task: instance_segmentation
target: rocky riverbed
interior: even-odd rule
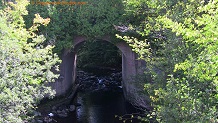
[[[89,73],[81,70],[77,72],[77,76],[76,83],[79,85],[78,90],[78,91],[82,92],[86,92],[105,91],[122,91],[122,87],[121,83],[122,79],[122,73],[120,72],[115,71],[108,75],[102,74],[106,76],[104,76],[94,75],[93,73]],[[65,100],[68,98],[63,98],[62,101],[61,101],[56,104],[57,103],[48,104],[50,105],[44,108],[48,108],[46,110],[40,109],[42,110],[34,111],[33,113],[35,117],[36,118],[32,121],[35,123],[53,123],[58,122],[58,119],[62,118],[66,118],[76,110],[76,107],[81,106],[80,104],[72,104],[70,103],[72,99]]]
[[[82,71],[78,71],[77,76],[77,82],[79,85],[79,91],[103,91],[114,90],[122,88],[121,82],[122,80],[122,73],[120,72],[114,72],[109,75],[103,76],[98,76],[91,73],[89,73]]]

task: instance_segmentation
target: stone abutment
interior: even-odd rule
[[[74,46],[73,51],[69,49],[65,49],[65,50],[62,54],[62,62],[60,66],[60,76],[58,80],[54,83],[51,83],[52,88],[56,90],[56,95],[58,96],[63,95],[75,85],[76,73],[77,56],[77,52],[81,45],[86,41],[87,41],[87,38],[83,36],[76,36],[74,39],[73,48]],[[133,92],[134,86],[132,78],[136,75],[143,72],[141,68],[142,64],[143,61],[139,60],[137,60],[137,55],[132,50],[130,46],[125,42],[124,41],[115,43],[115,44],[111,42],[111,40],[110,36],[103,36],[103,37],[98,40],[101,41],[106,41],[116,45],[122,53],[122,84],[125,98],[128,100],[130,99],[127,97],[134,97],[134,93]]]

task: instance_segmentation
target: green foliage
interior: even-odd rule
[[[49,17],[52,21],[46,26],[41,26],[37,32],[39,34],[44,34],[47,40],[46,42],[56,46],[54,51],[60,54],[63,49],[69,49],[73,47],[73,39],[75,35],[81,35],[86,36],[89,38],[95,38],[100,37],[104,35],[110,35],[114,33],[114,29],[113,25],[119,24],[117,23],[123,19],[121,19],[123,13],[121,0],[114,0],[110,1],[106,0],[86,0],[82,2],[87,2],[87,4],[81,5],[29,5],[28,7],[29,15],[25,16],[27,27],[29,27],[32,25],[32,21],[34,14],[39,13],[41,16],[46,18]]]
[[[217,74],[218,62],[218,45],[217,40],[218,32],[217,27],[218,23],[217,19],[218,7],[218,0],[204,1],[195,1],[191,0],[183,1],[174,1],[168,0],[166,1],[155,0],[151,1],[147,1],[145,7],[148,7],[156,13],[160,13],[158,17],[147,16],[144,20],[149,20],[144,27],[144,31],[139,32],[140,34],[148,36],[148,40],[140,40],[129,37],[119,37],[127,41],[133,48],[147,63],[147,69],[146,74],[151,76],[146,81],[145,88],[150,95],[150,97],[153,101],[152,106],[156,109],[148,117],[154,117],[160,122],[170,123],[179,122],[191,123],[195,122],[204,123],[209,122],[214,123],[218,122],[217,114],[218,90],[218,78]],[[144,5],[133,0],[128,0],[127,5],[135,6]],[[144,23],[140,22],[139,27]],[[141,10],[138,7],[137,10]]]
[[[32,24],[33,23],[32,21],[34,17],[34,14],[39,13],[42,17],[47,18],[48,16],[51,20],[51,22],[46,26],[40,26],[38,30],[36,32],[37,34],[41,34],[45,35],[46,39],[46,44],[53,45],[55,45],[54,51],[60,54],[63,49],[66,48],[71,48],[72,46],[73,35],[75,34],[75,18],[73,14],[74,8],[74,6],[66,5],[35,5],[29,4],[27,8],[28,8],[29,15],[24,16],[27,27],[28,29]]]
[[[45,41],[45,37],[42,35],[36,35],[33,31],[41,24],[45,25],[49,23],[49,19],[43,19],[38,14],[34,20],[34,25],[29,29],[24,28],[25,25],[22,16],[27,14],[25,7],[29,2],[25,0],[17,0],[17,4],[9,3],[7,8],[0,10],[0,62],[0,122],[5,123],[19,123],[30,122],[32,116],[31,112],[35,109],[40,100],[46,95],[54,95],[55,93],[51,88],[46,86],[47,83],[55,80],[58,76],[51,71],[51,69],[58,69],[55,65],[59,62],[57,55],[52,54],[52,46],[48,45],[43,45],[43,41]]]
[[[122,1],[120,0],[110,0],[112,1],[104,0],[87,0],[88,4],[82,6],[78,9],[76,11],[76,26],[77,34],[80,35],[84,35],[88,37],[97,37],[102,36],[106,34],[113,34],[115,30],[113,29],[114,27],[112,26],[118,24],[119,20],[121,22],[123,11]]]
[[[165,27],[172,29],[172,31],[181,36],[187,45],[190,44],[193,44],[188,46],[196,52],[190,52],[187,58],[184,62],[176,64],[174,70],[175,74],[169,80],[167,84],[167,89],[161,95],[161,99],[164,100],[163,106],[158,107],[159,112],[161,117],[167,117],[162,122],[172,122],[176,120],[179,122],[217,122],[217,104],[218,100],[217,96],[218,92],[217,88],[218,86],[217,80],[218,80],[217,74],[218,60],[217,54],[218,50],[217,38],[218,34],[217,25],[218,22],[216,18],[218,9],[217,7],[218,1],[210,1],[209,3],[205,3],[197,4],[196,1],[189,1],[185,4],[180,3],[183,7],[183,12],[181,15],[183,18],[178,21],[169,18],[171,14],[169,11],[168,15],[163,17],[159,20],[164,24]],[[172,102],[166,101],[169,96]],[[177,74],[183,74],[183,76],[175,75]]]
[[[108,43],[110,42],[96,41],[87,41],[89,42],[85,42],[81,48],[79,49],[78,54],[78,67],[82,68],[95,67],[109,67],[120,68],[122,63],[122,57],[120,52],[118,48],[112,44]]]

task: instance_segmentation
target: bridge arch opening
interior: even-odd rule
[[[99,40],[88,40],[90,41],[86,41],[79,43],[75,50],[75,48],[74,47],[74,52],[77,58],[76,59],[76,81],[75,83],[79,85],[79,92],[92,92],[103,91],[102,94],[103,92],[111,90],[111,92],[117,91],[117,90],[121,91],[122,85],[122,71],[121,73],[122,67],[122,54],[120,50],[113,44],[110,42]]]
[[[135,54],[126,42],[121,42],[113,43],[110,37],[109,36],[105,36],[97,40],[106,42],[105,41],[113,44],[121,51],[122,55],[122,83],[124,94],[124,96],[126,96],[128,88],[128,84],[127,84],[130,77],[136,75],[136,64],[135,59],[136,61],[136,56]],[[75,82],[76,77],[77,59],[77,52],[79,48],[83,45],[83,43],[87,41],[87,38],[82,36],[79,36],[74,39],[74,45],[73,43],[74,49],[74,60],[73,62],[74,66],[72,74],[72,81]]]
[[[77,62],[77,53],[78,49],[82,46],[84,42],[88,41],[88,39],[84,36],[75,36],[74,40],[73,41],[73,48],[71,49],[65,49],[61,57],[62,61],[62,62],[60,66],[60,74],[62,79],[58,82],[54,83],[53,87],[56,89],[57,96],[58,95],[62,95],[64,94],[69,90],[75,85]],[[139,70],[140,62],[138,62],[137,57],[137,55],[133,52],[131,48],[126,42],[122,41],[114,43],[112,40],[113,39],[109,36],[104,36],[100,38],[97,39],[100,41],[108,42],[113,44],[121,51],[122,55],[122,83],[124,95],[126,97],[128,97],[131,92],[129,91],[132,90],[131,83],[132,76],[135,76]]]
[[[121,73],[122,67],[122,52],[113,44],[109,42],[100,40],[96,40],[94,41],[88,41],[82,42],[82,44],[75,52],[77,55],[77,68],[80,69],[87,71],[87,72],[91,72],[98,75],[105,75],[110,71],[120,71]],[[78,45],[80,45],[79,43]],[[107,73],[104,73],[105,72]]]
[[[105,80],[107,79],[103,77],[110,76],[110,74],[118,73],[121,77],[122,78],[122,58],[124,54],[123,53],[120,47],[116,46],[116,44],[115,44],[110,41],[102,39],[90,40],[85,40],[87,39],[84,40],[80,42],[75,42],[73,50],[75,56],[74,63],[74,69],[73,73],[74,77],[73,76],[74,80],[76,77],[81,71],[78,74],[78,69],[81,70],[81,69],[86,72],[90,72],[99,77],[97,77],[101,82],[101,80]],[[86,56],[85,61],[88,56],[89,61],[88,66],[86,62],[85,64],[84,62],[80,63],[81,62],[81,58],[85,58]],[[83,54],[81,56],[81,52],[84,53],[84,49],[86,53],[90,51],[93,53],[88,53],[88,55],[82,56]],[[110,62],[111,59],[112,61],[112,63],[108,63]],[[121,80],[118,82],[122,82],[122,79]],[[107,54],[109,54],[109,58],[108,56]],[[90,44],[91,46],[91,47],[89,46]],[[92,64],[93,62],[94,64],[94,65]]]

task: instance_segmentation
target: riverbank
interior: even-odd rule
[[[39,106],[37,111],[41,113],[41,116],[38,116],[40,123],[45,116],[46,118],[50,112],[54,115],[54,122],[63,123],[72,123],[72,121],[75,123],[121,123],[125,120],[130,121],[134,119],[135,123],[138,121],[137,116],[141,115],[141,112],[136,109],[129,103],[125,100],[121,83],[122,79],[122,73],[119,71],[113,71],[112,73],[108,72],[107,74],[103,73],[102,75],[98,75],[80,70],[77,73],[77,77],[76,81],[77,85],[73,91],[65,97],[59,97],[52,100],[44,100]],[[133,118],[131,114],[136,114]],[[107,121],[104,120],[107,119]]]
[[[34,122],[39,123],[47,122],[49,123],[54,121],[57,122],[58,120],[58,118],[64,118],[68,117],[70,113],[74,112],[76,107],[79,104],[73,104],[72,102],[76,95],[76,93],[78,89],[79,85],[75,85],[73,89],[68,91],[68,93],[64,96],[54,97],[56,98],[50,99],[46,99],[42,100],[38,106],[37,110],[34,112],[35,120]],[[51,118],[49,115],[49,114],[53,116]],[[51,120],[52,119],[54,120]]]

